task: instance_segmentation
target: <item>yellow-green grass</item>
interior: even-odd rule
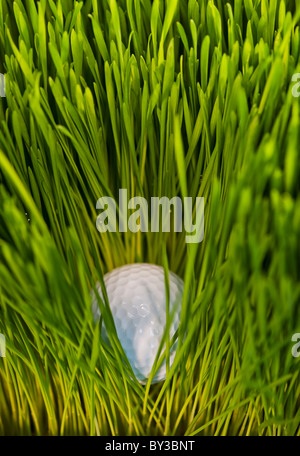
[[[2,0],[0,4],[0,72],[6,75],[6,98],[0,98],[0,331],[6,338],[6,358],[0,358],[0,435],[295,435],[300,433],[299,361],[291,355],[292,335],[300,331],[300,173],[299,162],[300,118],[299,99],[292,97],[292,75],[300,72],[299,6],[288,0],[233,0],[229,1],[179,0],[108,0],[66,1]],[[113,346],[103,343],[99,324],[93,325],[90,291],[108,270],[133,261],[160,264],[180,275],[186,281],[177,358],[164,383],[142,386],[131,377],[130,366],[122,360],[122,349],[108,320]],[[205,197],[205,235],[201,244],[185,244],[185,233],[99,233],[96,228],[96,202],[102,195],[117,199],[119,190],[126,187],[129,196]]]

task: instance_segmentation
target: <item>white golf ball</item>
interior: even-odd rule
[[[147,381],[166,327],[166,295],[164,269],[157,265],[142,263],[136,263],[119,267],[104,275],[104,281],[110,306],[118,337],[137,379],[144,385]],[[169,341],[173,337],[178,327],[179,323],[183,290],[183,283],[182,279],[170,271],[169,276],[169,315],[172,316],[169,333]],[[151,383],[156,383],[166,378],[166,363],[164,359]],[[92,309],[95,320],[101,317],[96,295],[93,295]],[[170,367],[174,361],[177,345],[177,340],[170,348]],[[108,341],[107,333],[103,322],[102,332],[103,338]],[[97,290],[101,298],[103,298],[100,284],[97,284]]]

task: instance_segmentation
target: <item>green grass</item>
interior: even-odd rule
[[[292,75],[300,71],[299,2],[285,0],[212,0],[88,0],[84,2],[63,1],[3,0],[0,4],[0,71],[6,76],[6,98],[0,98],[0,331],[6,338],[6,358],[0,358],[0,435],[300,435],[300,402],[299,361],[291,356],[291,336],[300,330],[300,167],[299,162],[300,100],[292,97]],[[95,327],[91,312],[90,291],[105,272],[132,261],[160,264],[185,278],[185,291],[177,356],[165,383],[144,387],[130,377],[129,366],[121,362],[122,349],[112,330],[112,348],[103,343],[98,323]],[[96,201],[102,196],[118,197],[119,188],[126,188],[130,196],[205,196],[205,235],[201,244],[185,244],[185,233],[99,233],[96,228]]]

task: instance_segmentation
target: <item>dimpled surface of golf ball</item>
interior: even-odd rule
[[[156,265],[144,263],[134,263],[117,268],[104,275],[104,281],[110,306],[119,340],[135,374],[140,383],[145,384],[149,376],[161,341],[165,331],[166,321],[166,295],[164,269]],[[180,315],[183,290],[183,283],[182,279],[170,271],[169,276],[169,315],[172,315],[169,334],[170,341],[178,327]],[[166,363],[164,359],[151,383],[156,383],[166,378]],[[100,317],[100,312],[96,297],[93,295],[92,308],[95,320]],[[177,345],[177,340],[170,348],[170,367],[172,364],[175,356]],[[108,341],[106,330],[103,322],[102,332],[103,338]],[[100,284],[97,284],[98,293],[103,300],[103,297]],[[174,308],[174,318],[172,312]]]

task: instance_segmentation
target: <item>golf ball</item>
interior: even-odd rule
[[[141,384],[145,384],[148,378],[166,328],[166,293],[164,269],[156,265],[144,263],[134,263],[117,268],[104,275],[104,281],[110,306],[118,337],[135,375]],[[170,270],[169,275],[169,308],[170,322],[169,339],[170,341],[178,327],[179,323],[183,290],[183,280]],[[151,383],[156,383],[166,378],[166,362],[164,359]],[[100,317],[100,312],[96,296],[93,294],[92,309],[95,321]],[[170,347],[169,356],[171,366],[174,360],[178,340]],[[102,332],[103,338],[109,342],[105,326],[103,322]],[[99,282],[96,289],[103,300],[103,296]]]

